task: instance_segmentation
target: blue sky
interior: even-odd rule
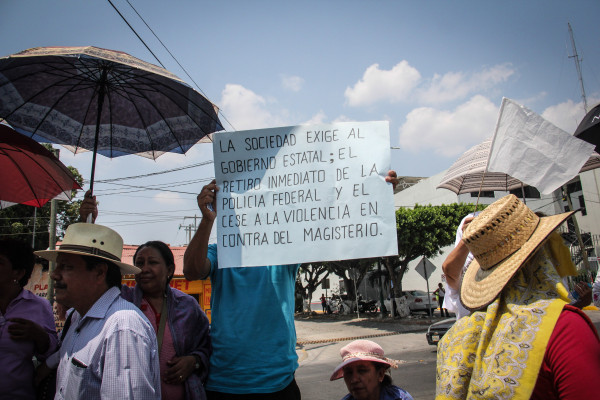
[[[584,84],[590,107],[600,101],[600,54],[598,50],[600,2],[596,0],[475,2],[471,1],[233,1],[129,0],[210,100],[221,108],[227,130],[253,129],[316,122],[389,120],[392,147],[392,166],[400,175],[431,176],[449,167],[463,151],[492,135],[502,97],[509,97],[540,114],[568,132],[573,132],[584,114],[567,24],[571,23],[582,64]],[[212,161],[210,144],[197,144],[184,156],[167,154],[154,161],[133,155],[112,159],[98,156],[95,191],[101,204],[98,222],[115,228],[130,245],[158,238],[174,245],[187,243],[185,229],[179,226],[193,223],[189,216],[199,215],[194,196],[214,174],[212,164],[120,182],[147,190],[116,185],[102,180],[149,174]],[[36,46],[73,46],[90,45],[123,51],[149,62],[158,63],[106,0],[7,0],[0,2],[0,57]],[[124,0],[112,0],[168,70],[195,86]],[[85,178],[90,176],[91,155],[73,155],[63,148],[60,159],[78,168]]]

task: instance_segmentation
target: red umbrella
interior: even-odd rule
[[[35,141],[17,132],[6,125],[0,124],[0,200],[10,202],[40,207],[63,192],[70,200],[71,190],[82,189],[66,166],[47,149]]]

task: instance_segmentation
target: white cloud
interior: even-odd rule
[[[569,99],[568,101],[546,108],[541,115],[550,122],[569,133],[573,134],[575,131],[579,123],[585,115],[582,101],[576,103]]]
[[[502,64],[476,72],[470,75],[463,72],[448,72],[443,75],[435,74],[429,83],[428,87],[420,88],[418,97],[421,102],[427,104],[437,104],[464,98],[479,91],[488,89],[507,80],[516,71],[508,64]]]
[[[283,88],[294,92],[297,92],[301,90],[304,83],[304,79],[298,76],[295,76],[281,75],[281,80]]]
[[[448,72],[442,75],[436,73],[430,79],[423,79],[419,71],[404,60],[389,70],[381,70],[378,64],[374,64],[368,67],[360,80],[352,87],[345,88],[345,96],[349,106],[361,106],[370,105],[380,101],[392,103],[403,101],[416,101],[422,104],[435,104],[464,99],[473,94],[490,89],[507,80],[517,71],[508,63],[485,68],[472,73],[462,72]]]
[[[390,70],[381,70],[378,64],[374,64],[368,67],[360,80],[352,87],[347,87],[345,91],[345,95],[347,102],[350,106],[360,106],[369,105],[382,100],[392,102],[398,102],[407,98],[407,97],[417,85],[421,78],[420,72],[404,60],[397,64]]]
[[[236,130],[255,129],[285,125],[284,120],[278,116],[274,115],[268,108],[269,104],[265,98],[242,86],[237,84],[227,84],[222,93],[220,104],[222,112],[230,123]]]
[[[160,204],[167,205],[172,205],[189,206],[189,199],[183,199],[178,193],[168,192],[161,192],[153,195],[153,200]]]
[[[327,117],[324,111],[323,110],[319,110],[319,112],[311,117],[310,119],[300,124],[303,125],[307,125],[322,124],[327,123]]]
[[[480,95],[476,95],[466,102],[458,106],[452,111],[448,111],[427,107],[416,108],[407,115],[406,121],[399,129],[399,145],[404,149],[415,152],[426,150],[447,157],[453,157],[459,155],[473,145],[493,135],[494,129],[498,114],[498,107],[485,97]]]

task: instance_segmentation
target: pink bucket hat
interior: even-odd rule
[[[340,352],[343,362],[336,367],[330,379],[331,381],[339,379],[343,377],[343,368],[347,365],[359,361],[370,361],[379,363],[389,366],[387,367],[397,368],[397,361],[384,357],[384,352],[381,346],[372,341],[366,340],[356,340],[347,345],[340,350]]]

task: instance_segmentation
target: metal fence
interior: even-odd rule
[[[583,243],[586,250],[589,263],[589,271],[586,267],[583,261],[583,252],[575,235],[572,230],[565,229],[561,229],[561,234],[568,243],[572,259],[579,273],[577,276],[570,277],[569,279],[571,287],[568,289],[573,290],[574,284],[581,281],[593,283],[597,275],[599,267],[598,256],[600,253],[600,235],[594,235],[585,232],[581,234]]]

